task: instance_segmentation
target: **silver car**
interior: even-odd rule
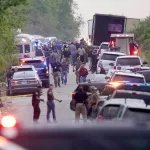
[[[31,94],[39,89],[41,89],[42,85],[42,83],[38,75],[35,71],[23,71],[21,72],[15,72],[11,81],[11,84],[9,89],[10,91],[10,95],[21,94]]]

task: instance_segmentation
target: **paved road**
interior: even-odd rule
[[[56,106],[56,113],[58,122],[70,121],[68,122],[74,122],[74,112],[71,111],[69,107],[69,105],[71,98],[71,93],[77,86],[75,82],[75,75],[72,71],[72,67],[70,67],[70,72],[68,76],[69,77],[67,85],[62,85],[61,87],[57,88],[54,89],[54,94],[56,98],[63,100],[62,103],[57,102],[57,101],[55,102]],[[22,97],[20,98],[15,98],[11,99],[13,107],[17,108],[16,109],[15,113],[16,117],[17,117],[24,123],[32,122],[33,114],[33,110],[31,101],[31,97]],[[46,103],[41,102],[40,105],[41,110],[41,114],[39,122],[42,123],[46,123],[46,115],[47,107]],[[48,89],[44,89],[43,92],[43,96],[40,97],[47,101],[47,97],[46,93]],[[51,82],[53,85],[53,80],[51,76]]]

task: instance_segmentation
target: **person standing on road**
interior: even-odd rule
[[[67,76],[69,72],[69,64],[64,57],[62,64],[61,62],[61,76],[62,84],[65,84],[66,86],[67,82]]]
[[[39,91],[35,92],[34,92],[32,96],[32,105],[34,110],[33,115],[33,120],[34,122],[38,122],[38,121],[40,114],[41,111],[39,105],[40,101],[44,101],[43,102],[45,101],[42,99],[40,99],[40,95]]]
[[[93,50],[91,58],[92,59],[92,63],[91,70],[93,74],[96,72],[97,72],[97,61],[98,63],[97,54],[97,50]]]
[[[65,58],[66,60],[66,62],[70,63],[70,54],[71,56],[69,49],[68,51],[68,46],[66,45],[64,45],[62,52],[62,58]]]
[[[76,78],[76,82],[78,85],[80,81],[79,74],[79,69],[83,63],[80,61],[80,57],[78,57],[76,63],[75,62],[75,67],[76,73],[75,71]]]
[[[80,57],[80,59],[84,64],[84,56],[86,52],[84,48],[83,49],[83,45],[80,45],[80,48],[78,49],[78,53]]]
[[[61,67],[62,67],[59,61],[57,60],[52,66],[52,74],[54,79],[55,87],[59,86],[60,88],[60,81],[61,71]]]
[[[51,83],[47,92],[47,121],[50,122],[50,114],[52,110],[52,114],[54,122],[56,122],[56,118],[55,105],[54,100],[59,101],[57,102],[62,102],[62,100],[59,100],[54,97],[53,93],[52,89],[53,91],[53,86]]]
[[[88,96],[86,93],[86,92],[83,91],[82,86],[81,88],[80,86],[79,91],[77,91],[74,97],[75,111],[75,119],[78,124],[80,118],[80,114],[81,114],[84,122],[88,121],[87,120],[87,112],[86,107]]]
[[[74,66],[76,61],[77,55],[77,51],[76,47],[73,43],[73,42],[69,45],[68,50],[70,51],[71,55],[71,61],[73,68],[73,73],[74,71]]]
[[[86,69],[84,64],[83,63],[79,69],[79,73],[80,83],[85,82],[86,82],[86,78],[88,74],[88,70]]]
[[[57,52],[58,51],[52,51],[52,53],[50,55],[50,62],[52,66],[58,59],[59,61],[59,56]]]

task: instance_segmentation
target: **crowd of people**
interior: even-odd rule
[[[68,80],[69,67],[71,64],[72,68],[72,71],[75,73],[76,77],[76,83],[78,84],[82,82],[85,82],[89,71],[91,71],[93,73],[97,72],[96,71],[97,57],[97,50],[93,50],[92,47],[89,47],[86,42],[82,39],[81,38],[80,43],[76,42],[57,42],[59,43],[54,42],[51,46],[43,46],[43,50],[47,58],[47,62],[51,64],[52,73],[54,81],[54,85],[56,89],[56,87],[61,87],[61,83],[62,84],[66,85]],[[83,118],[86,122],[87,116],[91,113],[91,109],[90,108],[96,105],[96,102],[93,103],[91,100],[89,104],[87,104],[87,100],[88,96],[86,92],[85,93],[81,86],[79,92],[77,92],[74,98],[75,108],[76,106],[75,114],[77,122],[79,120],[80,112],[83,116]],[[51,110],[52,112],[53,119],[56,123],[55,105],[54,100],[56,100],[61,103],[61,100],[56,99],[53,94],[52,89],[53,91],[53,86],[51,83],[49,89],[47,92],[47,120],[49,123],[49,117]],[[41,99],[40,100],[40,96],[39,92],[37,92],[33,94],[32,100],[32,104],[34,109],[34,113],[33,120],[37,122],[39,118],[40,114],[40,109],[39,105],[40,101],[45,101]],[[85,67],[85,66],[87,62],[89,66],[89,70]],[[96,93],[94,91],[94,93],[92,95]],[[92,100],[94,99],[93,97]]]

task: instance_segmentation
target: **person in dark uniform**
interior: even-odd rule
[[[80,114],[82,114],[83,121],[86,122],[87,120],[87,109],[86,108],[88,96],[86,92],[83,91],[83,87],[79,87],[79,91],[77,91],[74,97],[75,112],[75,119],[78,124],[80,118]]]
[[[93,50],[91,58],[92,62],[91,70],[93,74],[96,72],[96,68],[98,60],[97,57],[97,50]]]
[[[39,105],[40,101],[44,101],[43,102],[45,101],[42,99],[40,99],[40,92],[38,91],[36,92],[34,92],[32,96],[32,105],[34,110],[33,119],[34,122],[37,122],[39,118],[41,110],[40,112],[40,109]]]
[[[54,79],[55,87],[59,86],[60,88],[60,82],[61,78],[60,80],[61,74],[61,69],[62,67],[59,61],[57,60],[52,66],[52,74]]]
[[[54,97],[53,93],[52,89],[53,91],[53,86],[51,83],[50,86],[47,92],[47,121],[50,122],[50,114],[52,110],[52,114],[54,122],[56,122],[56,116],[55,109],[55,105],[54,100],[59,101],[57,102],[62,102],[62,100],[59,100]]]

